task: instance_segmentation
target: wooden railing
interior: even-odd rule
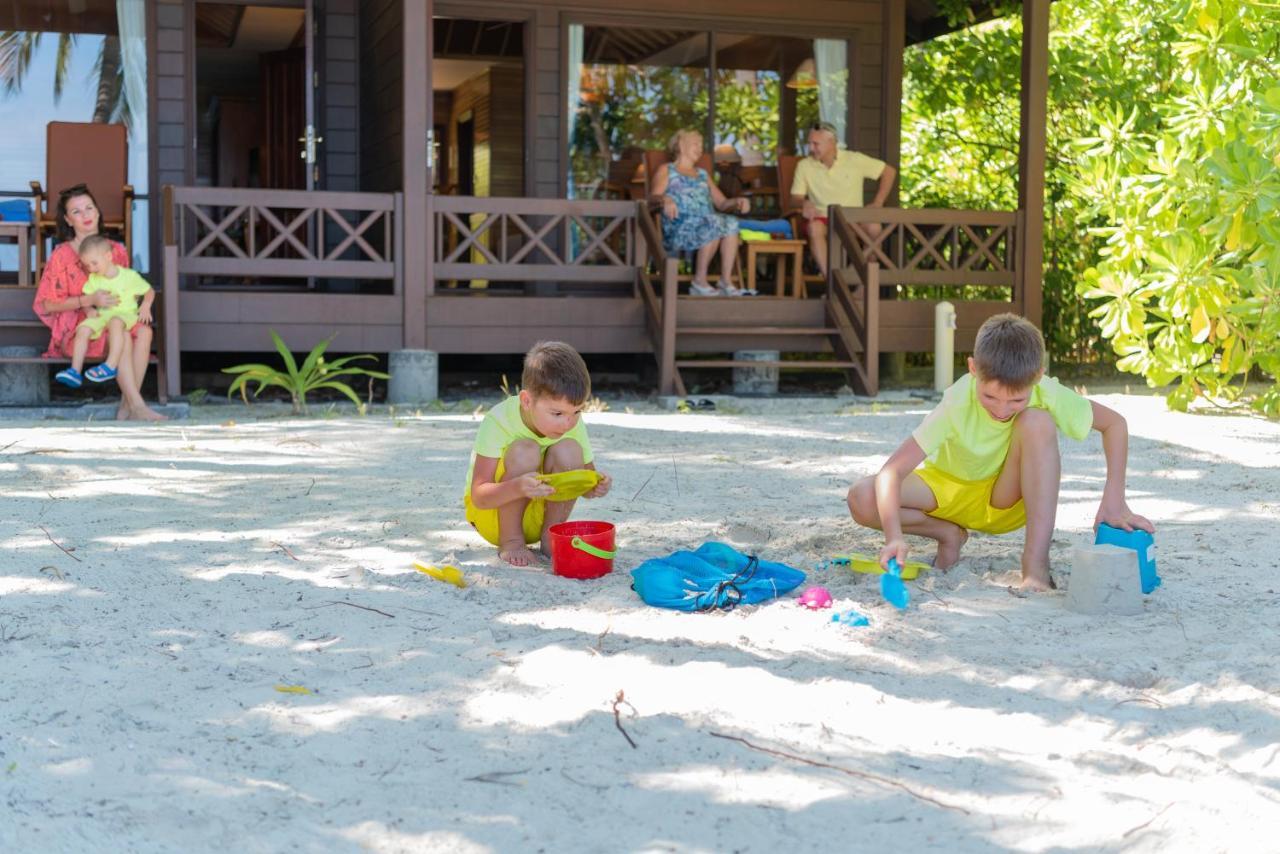
[[[683,396],[687,393],[684,383],[676,364],[678,281],[678,259],[668,256],[647,202],[641,201],[634,204],[644,253],[650,263],[639,264],[636,287],[645,305],[645,318],[659,368],[659,393],[665,395],[675,394]]]
[[[164,244],[176,247],[181,273],[240,277],[345,278],[398,280],[398,242],[401,196],[397,194],[165,186],[164,193]]]
[[[634,284],[638,262],[636,239],[636,205],[628,201],[436,196],[429,200],[434,238],[434,281],[496,280],[519,281],[602,282]]]
[[[181,275],[223,276],[244,279],[267,278],[340,278],[391,281],[394,295],[401,294],[401,226],[402,195],[392,194],[165,186],[163,190],[163,295],[159,319],[170,395],[180,394],[179,285]]]

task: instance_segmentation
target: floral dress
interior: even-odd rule
[[[712,206],[707,172],[698,168],[696,177],[684,175],[672,163],[668,165],[668,183],[666,194],[674,200],[678,215],[673,219],[663,218],[663,237],[665,248],[670,252],[692,251],[726,236],[737,235],[739,231],[739,224],[737,219],[716,212]]]
[[[89,276],[81,264],[76,251],[69,243],[62,243],[55,248],[48,259],[38,286],[33,305],[34,312],[51,331],[51,340],[44,357],[71,357],[76,327],[86,317],[82,308],[56,312],[46,312],[44,306],[45,301],[62,301],[81,296]],[[87,358],[96,360],[105,357],[108,338],[104,335],[89,343]],[[117,266],[127,267],[131,261],[123,244],[112,241],[112,259]],[[131,332],[136,337],[138,327],[136,323]]]

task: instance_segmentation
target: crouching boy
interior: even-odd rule
[[[584,361],[573,348],[562,342],[539,342],[525,355],[520,393],[503,401],[487,413],[476,436],[464,502],[467,520],[489,542],[499,547],[501,558],[514,566],[527,566],[536,559],[527,546],[541,541],[543,555],[549,555],[548,527],[567,520],[576,501],[547,501],[555,490],[537,475],[583,469],[594,469],[593,455],[581,417],[582,407],[591,394],[590,376]],[[585,497],[602,497],[608,493],[612,480],[601,472],[599,482]]]
[[[1095,521],[1123,529],[1155,531],[1150,521],[1131,512],[1125,498],[1127,427],[1124,417],[1042,375],[1043,341],[1039,330],[1023,317],[1003,313],[987,320],[977,334],[973,356],[968,359],[969,373],[946,390],[940,403],[890,457],[876,475],[859,480],[849,491],[848,505],[856,523],[884,531],[885,543],[879,557],[884,566],[892,556],[905,565],[908,549],[903,532],[937,540],[936,568],[947,569],[957,561],[970,529],[998,535],[1027,527],[1021,561],[1023,590],[1046,590],[1055,586],[1049,574],[1049,550],[1055,522],[1061,471],[1058,432],[1082,441],[1091,429],[1100,431],[1106,463],[1106,479]]]

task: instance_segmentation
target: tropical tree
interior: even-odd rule
[[[57,38],[53,94],[54,104],[58,103],[65,89],[71,66],[71,59],[78,37],[71,33],[48,33],[29,31],[0,31],[0,86],[8,97],[21,91],[36,52],[45,36],[52,35]],[[94,112],[90,121],[102,123],[121,122],[131,126],[131,117],[123,80],[123,66],[118,36],[106,35],[101,39],[94,67],[97,80]]]

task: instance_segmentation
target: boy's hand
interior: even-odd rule
[[[531,499],[536,498],[544,498],[554,494],[555,490],[551,485],[539,479],[535,473],[529,473],[516,478],[511,482],[515,484],[518,492],[522,497]]]
[[[1154,526],[1148,519],[1131,511],[1123,499],[1111,500],[1104,497],[1096,514],[1093,527],[1096,533],[1099,524],[1104,523],[1110,526],[1131,533],[1135,528],[1154,534]]]
[[[138,315],[140,322],[145,325],[151,325],[153,320],[153,314],[150,306],[145,304],[139,307]]]
[[[880,551],[879,560],[881,567],[888,571],[888,563],[891,558],[896,558],[900,567],[905,567],[909,550],[907,544],[904,539],[899,538],[893,540],[887,541]]]
[[[590,491],[585,493],[584,497],[589,498],[600,498],[606,496],[610,490],[612,482],[612,478],[603,473],[599,473],[599,480],[596,486]]]

